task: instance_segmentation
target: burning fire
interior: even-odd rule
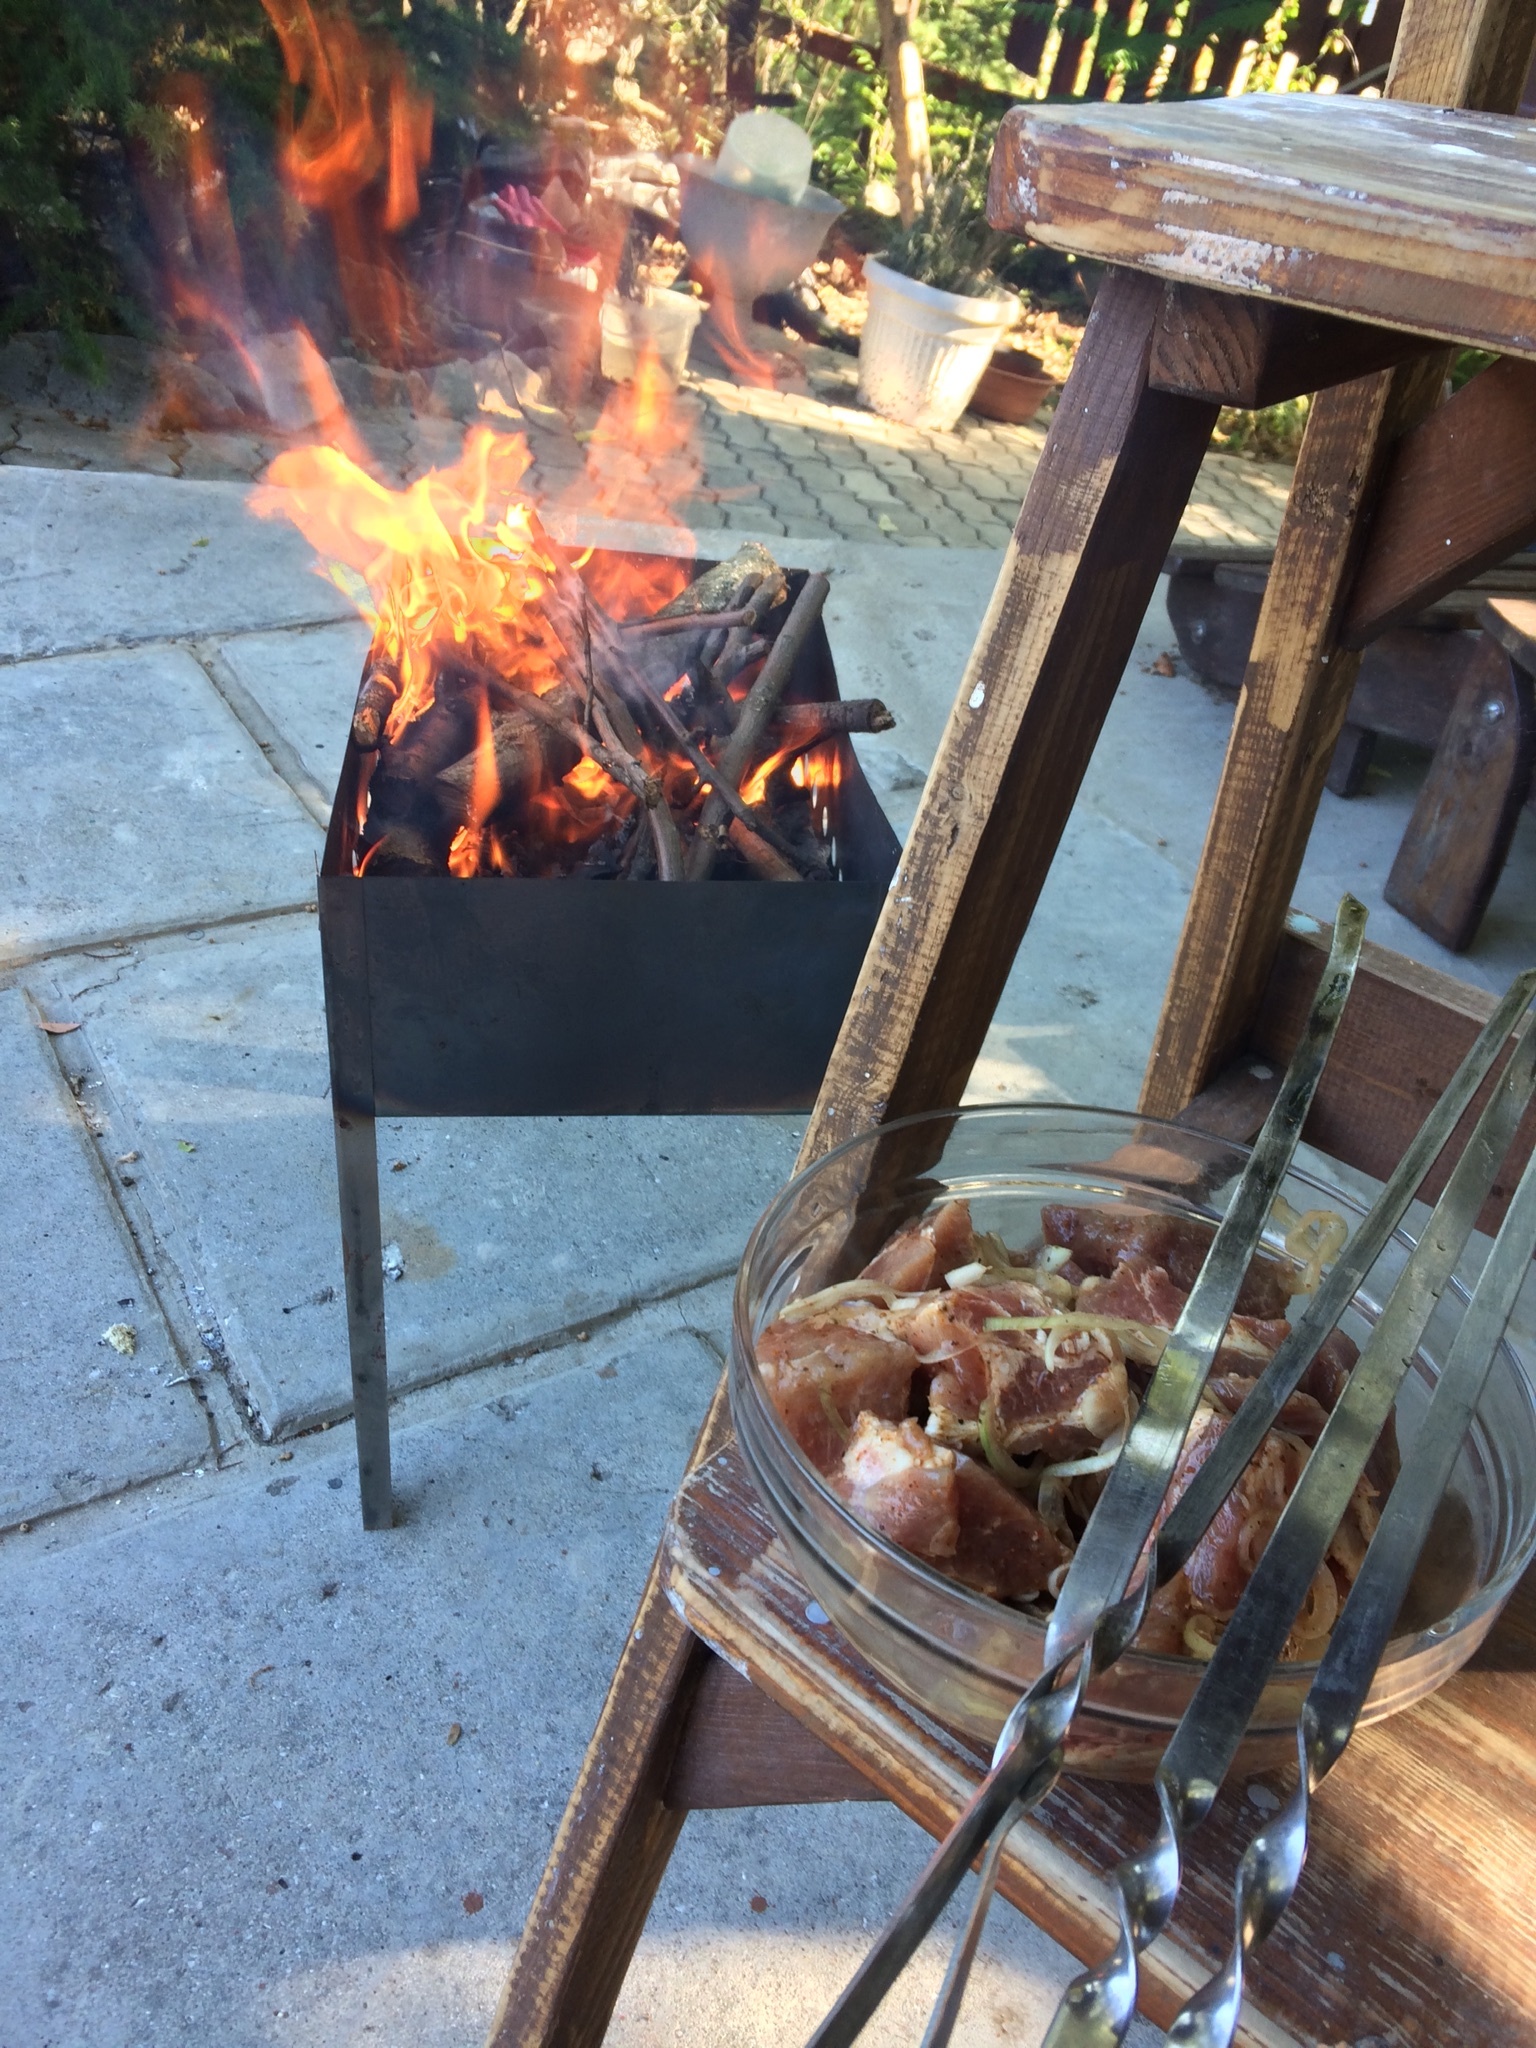
[[[317,445],[284,452],[250,500],[259,516],[289,516],[321,557],[361,576],[370,602],[362,608],[376,628],[375,653],[397,667],[401,687],[386,730],[393,741],[434,702],[437,667],[446,655],[462,657],[538,692],[558,680],[555,646],[533,607],[549,586],[556,564],[534,536],[532,508],[516,489],[531,460],[525,439],[477,427],[469,430],[459,461],[397,492],[382,485],[339,450]]]
[[[431,156],[432,101],[411,87],[400,52],[378,37],[364,37],[344,13],[318,18],[308,0],[262,0],[281,45],[289,89],[308,89],[303,118],[294,121],[291,100],[285,115],[279,163],[285,184],[302,206],[328,214],[335,243],[342,290],[354,339],[364,341],[380,360],[399,366],[408,359],[421,326],[408,283],[389,256],[383,233],[399,232],[418,213],[418,178]]]

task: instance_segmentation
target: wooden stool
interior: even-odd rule
[[[1512,516],[1501,484],[1529,468],[1521,410],[1535,394],[1536,284],[1536,133],[1522,124],[1294,95],[1259,101],[1016,110],[1004,123],[992,164],[996,223],[1112,263],[1054,421],[803,1145],[802,1165],[879,1120],[958,1102],[1050,864],[1222,402],[1256,404],[1319,388],[1142,1103],[1239,1137],[1255,1129],[1321,962],[1304,927],[1286,933],[1286,907],[1355,676],[1353,645],[1510,550]],[[936,1832],[946,1828],[982,1761],[891,1695],[806,1608],[730,1450],[723,1395],[717,1395],[536,1897],[491,2036],[498,2048],[599,2043],[687,1805],[846,1795],[856,1777]],[[1322,1830],[1297,1904],[1256,1975],[1245,2038],[1272,2044],[1376,2034],[1489,2048],[1536,2035],[1530,1903],[1517,1876],[1536,1860],[1531,1602],[1505,1617],[1495,1654],[1420,1709],[1360,1738],[1321,1796]],[[1312,1142],[1373,1172],[1388,1166],[1489,1009],[1479,993],[1373,949],[1308,1128]],[[1103,1875],[1151,1823],[1146,1793],[1078,1781],[1018,1831],[1003,1890],[1082,1958],[1103,1954],[1113,1921]],[[1389,90],[1399,100],[1513,108],[1536,32],[1532,0],[1411,0]],[[1227,1907],[1198,1850],[1176,1927],[1145,1959],[1144,2008],[1163,2022],[1226,1945]],[[1436,413],[1447,344],[1461,340],[1507,357]],[[1445,499],[1429,506],[1403,482],[1443,436],[1464,436]],[[754,1681],[746,1692],[711,1659],[706,1636]]]

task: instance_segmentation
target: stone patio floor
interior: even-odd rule
[[[400,1527],[366,1539],[357,1527],[314,894],[315,866],[366,635],[288,527],[251,519],[241,485],[88,468],[17,440],[0,469],[0,712],[7,736],[0,824],[0,1230],[10,1255],[0,1301],[0,1699],[5,1755],[0,2048],[231,2048],[479,2041],[726,1341],[729,1278],[751,1223],[794,1159],[794,1117],[381,1125],[386,1230],[404,1263],[388,1297]],[[1230,707],[1153,665],[1170,634],[1155,603],[972,1083],[972,1098],[1133,1102],[1224,748]],[[866,1807],[692,1817],[625,1988],[611,2040],[770,2048],[802,2039],[923,1857],[923,1838],[892,1812]],[[844,691],[885,696],[900,724],[859,749],[894,824],[906,830],[1000,556],[943,528],[884,535],[875,483],[909,461],[890,522],[928,501],[923,463],[1027,466],[1039,437],[967,432],[920,456],[814,398],[775,402],[701,384],[708,433],[728,452],[768,435],[815,515],[779,498],[782,559],[835,572],[828,625]],[[1405,754],[1353,805],[1326,796],[1297,897],[1326,916],[1347,882],[1373,906],[1373,936],[1495,987],[1536,952],[1536,837],[1527,818],[1475,952],[1455,963],[1381,905],[1380,889],[1422,766]],[[968,2045],[1038,2038],[1068,1961],[1012,1913],[996,1914],[961,2036]],[[948,1937],[928,1944],[870,2041],[913,2042],[943,1966]],[[717,496],[699,550],[734,544],[753,501]]]

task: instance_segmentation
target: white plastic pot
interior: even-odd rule
[[[609,292],[600,307],[601,375],[615,383],[633,381],[640,356],[646,349],[653,350],[660,367],[675,383],[681,380],[692,340],[703,310],[699,301],[683,293],[658,288],[643,302],[622,299]]]
[[[871,258],[863,266],[869,294],[868,314],[860,343],[858,396],[881,416],[917,427],[940,430],[951,429],[969,403],[993,353],[1017,318],[1016,298],[980,299],[944,292],[902,276]]]

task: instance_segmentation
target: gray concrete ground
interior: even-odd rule
[[[724,1345],[728,1278],[753,1215],[785,1176],[797,1134],[790,1118],[393,1126],[380,1130],[387,1223],[405,1267],[389,1296],[401,1527],[366,1539],[357,1526],[346,1382],[313,886],[319,823],[339,759],[361,640],[286,529],[248,518],[238,485],[9,466],[0,468],[0,687],[10,739],[0,831],[0,1121],[7,1280],[0,1303],[0,1703],[7,1753],[0,2048],[156,2048],[403,2041],[429,2048],[478,2042]],[[971,1087],[974,1098],[1133,1101],[1225,741],[1230,707],[1152,665],[1172,638],[1155,604]],[[628,2048],[678,2041],[767,2048],[802,2038],[923,1854],[917,1831],[887,1811],[841,1808],[692,1818],[625,1990],[612,2039]],[[895,823],[907,826],[999,555],[826,536],[779,552],[836,571],[828,621],[844,689],[884,695],[901,722],[859,748]],[[1298,898],[1326,916],[1346,883],[1373,905],[1373,936],[1495,987],[1536,952],[1536,837],[1527,818],[1478,947],[1455,963],[1379,903],[1421,764],[1400,756],[1355,804],[1326,798]],[[1067,1970],[1062,1954],[1006,1910],[996,1916],[962,2039],[971,2044],[1035,2038]],[[945,1951],[929,1945],[871,2040],[914,2041]]]

